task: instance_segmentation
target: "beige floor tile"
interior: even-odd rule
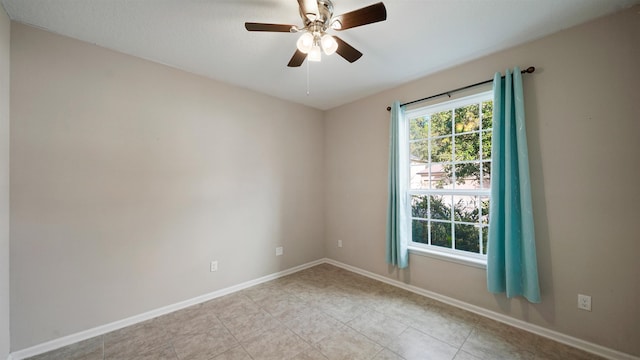
[[[97,337],[93,338],[76,343],[44,354],[29,358],[29,360],[103,360],[103,339],[102,335]]]
[[[343,296],[347,297],[360,304],[364,308],[374,309],[374,307],[369,305],[369,303],[373,303],[373,299],[377,294],[377,289],[373,288],[366,290],[361,290],[350,286],[346,289],[341,288]]]
[[[506,339],[498,335],[494,332],[483,328],[477,327],[472,332],[467,340],[462,346],[462,350],[481,359],[492,360],[497,360],[504,359],[515,360],[522,359],[526,360],[534,358],[534,354],[528,346],[525,348],[518,346],[514,343],[521,343],[522,339]],[[514,335],[516,338],[518,335]]]
[[[307,301],[311,301],[320,297],[327,296],[323,292],[321,287],[312,286],[313,285],[297,281],[282,285],[282,290],[288,294],[294,296]]]
[[[237,293],[246,296],[257,304],[259,304],[263,301],[276,296],[282,295],[283,293],[282,289],[276,284],[272,280],[272,282],[263,283],[243,290]]]
[[[223,353],[238,345],[237,341],[227,329],[221,323],[205,332],[178,336],[172,340],[173,347],[180,360],[206,360]]]
[[[407,360],[449,360],[453,359],[459,349],[412,328],[409,328],[399,336],[387,347],[392,351]]]
[[[354,295],[369,296],[378,292],[382,290],[384,284],[378,281],[364,277],[360,276],[355,280],[346,282],[334,281],[333,285]]]
[[[332,360],[349,360],[370,359],[376,355],[382,348],[380,345],[370,340],[363,335],[348,327],[344,327],[334,332],[333,334],[319,342],[316,346],[326,357]]]
[[[420,314],[411,317],[408,322],[410,326],[424,333],[458,348],[465,342],[473,329],[472,325],[467,323],[462,320],[453,317],[439,312],[433,312],[425,311]]]
[[[474,356],[463,351],[459,351],[456,355],[454,359],[455,360],[482,360],[479,358]]]
[[[299,336],[304,340],[311,344],[317,343],[331,334],[343,326],[343,324],[330,316],[319,311],[315,311],[311,311],[291,313],[292,316],[283,317],[283,324]]]
[[[482,316],[453,306],[434,301],[434,304],[429,307],[433,309],[438,308],[443,315],[463,321],[471,325],[476,325],[482,320]]]
[[[281,327],[271,330],[259,335],[241,342],[242,346],[254,360],[282,360],[289,359],[311,348],[309,344],[304,341],[290,330],[284,327]]]
[[[381,290],[370,294],[366,297],[359,299],[359,301],[362,305],[364,307],[384,313],[386,309],[391,307],[390,300],[387,294]]]
[[[156,319],[158,326],[163,327],[172,337],[176,336],[203,333],[212,328],[220,325],[220,320],[211,312],[206,311],[202,306],[197,305],[162,316]]]
[[[500,341],[503,342],[512,347],[519,348],[528,352],[535,353],[536,342],[538,341],[539,336],[534,334],[488,318],[483,318],[476,324],[475,328],[479,330],[479,332],[487,333],[494,338],[500,338]]]
[[[171,336],[167,330],[161,326],[161,322],[156,319],[153,319],[109,333],[104,335],[104,356],[105,360],[130,358],[136,354],[145,354],[149,353],[153,350],[163,347],[170,343]]]
[[[370,310],[346,324],[349,325],[348,326],[361,333],[370,339],[379,344],[386,346],[409,327],[405,324],[390,318],[374,310]]]
[[[324,356],[321,352],[316,349],[312,348],[297,355],[292,358],[291,360],[329,360],[328,358]]]
[[[238,346],[228,351],[213,358],[212,360],[251,360],[250,356],[248,354],[241,346]]]
[[[253,337],[269,330],[280,326],[280,322],[273,317],[268,312],[261,310],[255,313],[251,313],[251,312],[222,320],[222,322],[227,329],[240,341]]]
[[[313,304],[313,305],[325,303],[335,300],[343,296],[343,292],[338,288],[332,285],[323,287],[315,286],[310,285],[305,285],[303,290],[292,292],[290,291],[289,293],[301,299]]]
[[[360,303],[353,299],[340,295],[323,300],[318,300],[313,302],[313,306],[317,308],[341,322],[346,323],[359,316],[369,310]]]
[[[265,299],[260,302],[260,307],[276,317],[285,313],[296,312],[304,312],[313,307],[311,303],[288,293],[280,293],[269,298]]]
[[[373,359],[374,360],[405,360],[400,356],[385,348],[376,355]]]
[[[205,302],[201,305],[202,309],[217,316],[221,320],[232,318],[243,314],[260,312],[259,306],[248,297],[240,293],[236,293],[228,295]]]
[[[131,354],[126,357],[119,357],[115,359],[122,360],[180,360],[176,355],[173,349],[170,345],[167,345],[162,347],[156,348],[139,355],[137,354]]]
[[[381,294],[387,298],[384,305],[379,311],[391,318],[408,323],[411,319],[423,316],[425,312],[437,312],[437,309],[430,308],[428,301],[423,297],[405,292],[396,292],[389,294]]]

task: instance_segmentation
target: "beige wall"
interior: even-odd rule
[[[387,277],[403,279],[414,285],[500,313],[630,354],[640,355],[640,260],[640,237],[636,225],[640,216],[640,190],[639,183],[640,129],[640,6],[624,12],[583,25],[510,50],[498,53],[329,111],[325,114],[326,246],[328,257]],[[408,101],[490,78],[494,72],[515,66],[527,67],[536,66],[536,73],[524,77],[527,122],[542,299],[542,304],[532,305],[519,299],[510,300],[486,292],[485,270],[411,254],[409,270],[398,275],[385,264],[385,239],[388,131],[389,114],[385,108],[395,100]],[[587,312],[576,309],[578,293],[592,295],[593,311]],[[338,239],[344,240],[344,248],[335,246]],[[402,54],[398,55],[397,66],[402,66]]]
[[[0,360],[8,357],[10,348],[9,315],[9,244],[9,119],[10,87],[9,83],[10,75],[10,21],[4,9],[0,5]]]
[[[13,22],[11,34],[11,285],[12,347],[13,351],[191,298],[324,257],[323,186],[322,182],[323,112],[217,82]],[[219,272],[209,273],[209,261],[219,260]],[[284,257],[275,257],[275,246],[284,245]]]

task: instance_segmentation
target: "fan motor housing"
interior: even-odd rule
[[[323,26],[328,27],[331,20],[333,16],[333,5],[331,1],[329,0],[318,0],[318,8],[319,12],[317,21],[320,21],[325,25]]]
[[[321,25],[322,30],[326,30],[330,26],[330,22],[333,16],[333,12],[334,10],[332,2],[329,0],[317,0],[318,9],[318,13],[316,19],[310,20],[304,13],[302,8],[299,8],[300,15],[306,28],[307,27],[312,24]]]

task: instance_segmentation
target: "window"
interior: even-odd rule
[[[408,148],[404,169],[409,173],[406,196],[409,212],[410,246],[450,256],[485,260],[488,236],[488,218],[490,195],[490,184],[493,95],[490,91],[479,94],[406,112],[408,134],[405,138]]]

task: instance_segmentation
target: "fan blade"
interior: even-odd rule
[[[319,11],[318,12],[318,7],[317,0],[298,0],[299,5],[301,14],[305,16],[309,21],[313,21],[317,18]]]
[[[335,30],[343,30],[355,27],[377,22],[386,20],[387,15],[385,5],[381,2],[340,15],[334,18]]]
[[[338,54],[351,63],[352,63],[359,59],[363,54],[359,51],[338,37],[337,36],[333,36],[337,43],[338,43],[338,47],[336,51]]]
[[[305,59],[306,59],[307,55],[299,50],[296,50],[296,51],[290,60],[287,66],[290,67],[297,67],[301,66]]]
[[[259,23],[249,22],[245,22],[245,28],[249,31],[253,31],[276,32],[291,32],[291,29],[296,27],[293,25],[277,24]]]

